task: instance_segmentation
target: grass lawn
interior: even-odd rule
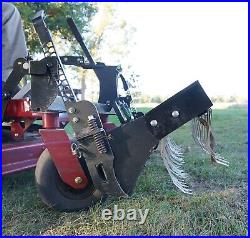
[[[190,125],[188,123],[172,134],[172,138],[185,149],[185,156],[186,160],[185,169],[189,174],[191,178],[190,182],[194,190],[194,195],[185,195],[178,191],[171,181],[166,171],[162,161],[156,153],[152,155],[139,179],[133,196],[128,199],[121,199],[109,198],[105,203],[94,206],[88,212],[62,213],[51,210],[42,203],[37,194],[34,182],[34,171],[25,172],[11,176],[2,178],[3,191],[2,196],[2,224],[3,235],[246,235],[248,227],[248,208],[247,204],[248,194],[247,174],[248,170],[248,127],[247,123],[248,115],[247,108],[230,108],[221,110],[214,110],[213,117],[213,126],[217,142],[217,151],[230,162],[230,168],[218,165],[212,165],[208,156],[203,154],[197,145],[192,142]],[[101,211],[105,208],[113,208],[115,204],[120,208],[149,209],[149,214],[145,223],[140,226],[137,222],[125,221],[105,221],[101,219]]]

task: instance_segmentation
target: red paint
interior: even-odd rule
[[[71,147],[71,143],[66,133],[63,129],[41,129],[40,133],[47,149],[49,150],[50,154],[55,165],[62,180],[67,184],[72,187],[76,189],[82,189],[86,187],[88,183],[88,180],[76,156],[72,154]],[[75,183],[75,177],[80,177],[84,180],[79,184]]]
[[[3,144],[2,147],[2,175],[7,175],[35,167],[36,165],[37,160],[42,152],[45,148],[45,146],[43,142],[40,137],[36,138],[33,138],[33,140],[29,140],[24,142],[18,142]]]
[[[43,123],[43,128],[50,129],[58,128],[60,127],[59,120],[59,113],[43,113],[42,117]]]
[[[116,126],[114,123],[108,122],[108,115],[104,114],[102,115],[100,115],[101,120],[103,124],[103,126],[105,130],[106,131],[108,132],[109,131],[117,127]]]
[[[108,132],[109,131],[117,127],[116,126],[114,123],[108,122],[106,123],[104,123],[103,126],[106,132],[107,131]]]
[[[12,120],[11,125],[11,133],[12,137],[14,140],[18,140],[23,139],[24,134],[28,127],[36,120],[42,120],[42,122],[43,128],[50,129],[59,128],[60,126],[60,122],[66,122],[68,121],[68,117],[64,115],[60,115],[60,117],[58,112],[32,112],[31,109],[31,101],[27,99],[14,99],[9,101],[8,101],[5,112],[4,116],[5,120]],[[26,125],[22,126],[21,121]]]
[[[4,117],[7,118],[15,119],[22,118],[31,118],[37,117],[41,116],[38,114],[34,114],[31,110],[31,104],[30,100],[26,99],[13,99],[9,101],[8,102],[6,106]]]
[[[11,127],[11,134],[13,139],[18,139],[18,141],[13,141],[12,143],[2,144],[2,175],[6,175],[29,169],[34,168],[40,155],[46,147],[49,151],[63,181],[75,189],[82,189],[88,184],[88,180],[78,160],[75,155],[72,155],[70,141],[64,130],[54,130],[58,128],[61,122],[69,122],[68,114],[64,113],[49,112],[45,113],[41,112],[31,112],[31,104],[30,100],[24,99],[18,99],[16,100],[10,100],[6,107],[4,118],[7,120],[12,120]],[[34,120],[42,120],[44,129],[40,131],[43,138],[43,140],[39,137],[34,137],[24,140],[24,134],[27,128],[32,124]],[[100,115],[103,123],[104,129],[107,131],[114,129],[116,125],[108,122],[108,115]],[[80,184],[75,184],[75,177],[82,177],[84,181]],[[25,122],[23,126],[21,120]]]

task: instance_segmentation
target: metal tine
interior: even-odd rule
[[[189,187],[184,187],[182,184],[181,185],[177,179],[173,178],[172,182],[173,180],[173,182],[176,186],[178,188],[184,193],[189,194],[193,194],[191,189],[187,188]]]
[[[174,140],[171,139],[171,140],[173,147],[175,150],[176,151],[180,154],[183,154],[184,150],[182,147],[177,145],[174,141]]]
[[[170,142],[169,146],[174,154],[179,157],[183,158],[183,152],[179,150],[176,149],[176,147],[174,147]]]
[[[199,126],[197,117],[196,119],[195,117],[192,121],[193,124],[192,127],[193,125],[192,130],[192,136],[194,140],[197,144],[199,144],[198,135],[198,128]]]
[[[172,162],[170,157],[168,153],[164,152],[162,154],[164,161],[165,164],[166,162],[169,166],[172,172],[176,174],[176,176],[178,176],[182,178],[185,178],[186,177],[186,173],[184,173],[184,172],[181,168],[181,166],[178,166],[176,165]]]
[[[192,135],[194,139],[194,140],[202,149],[205,153],[210,154],[213,159],[214,162],[227,166],[229,166],[229,162],[226,160],[220,155],[215,153],[212,147],[211,146],[211,137],[212,133],[211,129],[212,111],[210,108],[208,111],[199,118],[195,118],[192,123]],[[203,121],[201,120],[204,120],[206,124],[204,125]],[[198,127],[198,130],[194,129]]]
[[[172,159],[178,164],[180,164],[180,165],[184,163],[183,156],[184,155],[180,156],[179,156],[174,153],[173,152],[167,141],[166,140],[165,148],[168,153],[171,154]]]
[[[181,162],[183,163],[177,162],[175,161],[171,155],[169,155],[169,151],[168,153],[168,154],[171,159],[171,163],[175,166],[180,167],[185,163]]]
[[[201,140],[201,123],[200,123],[198,118],[195,118],[193,121],[193,129],[194,127],[192,135],[195,142],[199,145],[200,145],[203,150],[205,150],[205,149]]]
[[[195,118],[194,121],[194,136],[195,134],[198,139],[198,131],[199,129],[198,118]]]
[[[206,121],[208,126],[206,128],[205,126],[206,132],[206,139],[208,143],[209,146],[210,144],[210,140],[209,129],[210,125],[209,120],[209,112],[207,112],[206,115]]]
[[[166,161],[166,164],[167,162],[169,166],[171,170],[175,175],[181,179],[185,179],[189,177],[188,176],[187,173],[186,173],[182,170],[180,169],[179,171],[178,168],[175,167],[170,165],[169,162],[170,161]]]
[[[163,160],[165,166],[170,176],[172,181],[175,185],[178,188],[183,192],[187,194],[192,194],[192,191],[186,183],[184,179],[188,178],[188,174],[184,172],[181,165],[182,165],[183,160],[182,156],[181,158],[177,156],[174,152],[171,139],[170,140],[168,137],[161,141],[161,150],[160,150]]]
[[[172,180],[172,181],[176,187],[180,189],[183,193],[190,194],[192,194],[192,191],[187,184],[181,183],[174,175],[173,177],[170,173],[170,176]]]
[[[202,126],[199,122],[198,124],[198,139],[201,144],[202,142]]]
[[[170,170],[167,163],[166,166],[166,167],[169,172],[171,178],[173,182],[179,189],[185,193],[189,193],[193,191],[192,190],[187,188],[190,187],[185,183],[183,182],[185,181],[180,181],[180,179],[179,179],[175,176],[176,175],[172,173],[171,168]]]
[[[229,162],[228,161],[223,158],[225,157],[222,157],[222,156],[218,154],[214,154],[213,157],[216,162],[216,163],[221,164],[227,166],[229,166]]]
[[[178,168],[178,172],[179,171],[183,163],[181,163],[174,161],[172,156],[174,156],[170,153],[172,152],[170,151],[165,148],[162,149],[165,150],[161,152],[164,157],[162,158],[171,158],[167,161],[169,161],[169,165],[170,164],[174,167]]]
[[[182,149],[181,150],[179,146],[179,149],[177,145],[176,147],[173,142],[173,140],[172,140],[168,137],[167,136],[166,143],[172,152],[177,156],[183,158],[183,154]]]
[[[173,160],[173,164],[174,162],[175,164],[180,166],[184,164],[184,160],[181,158],[177,159],[179,158],[177,157],[173,154],[171,154],[171,159]],[[168,149],[168,154],[170,154],[171,153]]]
[[[176,174],[180,176],[183,174],[184,176],[185,173],[183,169],[182,170],[182,166],[178,165],[177,165],[174,163],[172,161],[170,156],[166,155],[167,156],[169,157],[166,157],[171,159],[167,159],[167,162],[171,167],[175,172],[176,170]]]
[[[168,143],[168,147],[170,151],[171,149],[171,151],[175,157],[176,157],[178,161],[182,161],[184,157],[183,153],[181,152],[176,151],[175,148],[173,148],[171,144]]]
[[[209,142],[209,146],[210,144],[210,138],[209,131],[209,127],[211,127],[211,123],[209,117],[210,117],[209,112],[209,110],[206,114],[206,121],[208,125],[206,128],[206,138]]]
[[[190,187],[186,184],[184,183],[182,183],[177,179],[175,177],[173,183],[180,189],[182,190],[180,191],[185,191],[186,194],[187,190],[191,190],[190,191],[192,190],[188,188]]]
[[[204,142],[207,142],[207,135],[206,137],[207,131],[208,133],[207,126],[206,128],[203,124],[202,126],[203,132],[203,138]],[[203,118],[207,123],[207,113],[205,113],[203,117]]]
[[[184,150],[181,146],[177,145],[173,139],[169,137],[168,138],[172,144],[175,149],[176,150],[180,152],[184,152]]]
[[[183,157],[183,151],[182,153],[179,149],[175,149],[178,148],[174,146],[172,142],[174,140],[172,140],[167,136],[166,140],[166,144],[171,150],[171,152],[172,150],[174,154],[180,157]]]

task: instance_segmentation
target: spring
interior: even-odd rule
[[[96,144],[97,149],[102,155],[102,153],[106,153],[107,151],[107,147],[106,149],[105,143],[103,139],[102,134],[101,132],[98,132],[94,134],[93,137]],[[100,128],[98,126],[96,120],[94,117],[92,117],[88,119],[88,125],[91,130],[92,131],[94,131]]]

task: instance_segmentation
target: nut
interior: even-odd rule
[[[76,112],[76,109],[74,107],[70,107],[68,110],[69,114],[70,112],[71,114]]]
[[[175,118],[179,116],[179,112],[176,110],[172,112],[172,116]]]
[[[78,123],[79,122],[79,118],[77,117],[73,117],[72,121],[75,123]]]
[[[151,119],[150,124],[152,127],[156,127],[158,124],[157,120],[152,120]]]
[[[23,65],[23,69],[27,70],[28,68],[29,70],[29,63],[25,62]]]
[[[84,180],[80,177],[76,177],[75,180],[76,185],[77,184],[81,184],[83,181]]]

